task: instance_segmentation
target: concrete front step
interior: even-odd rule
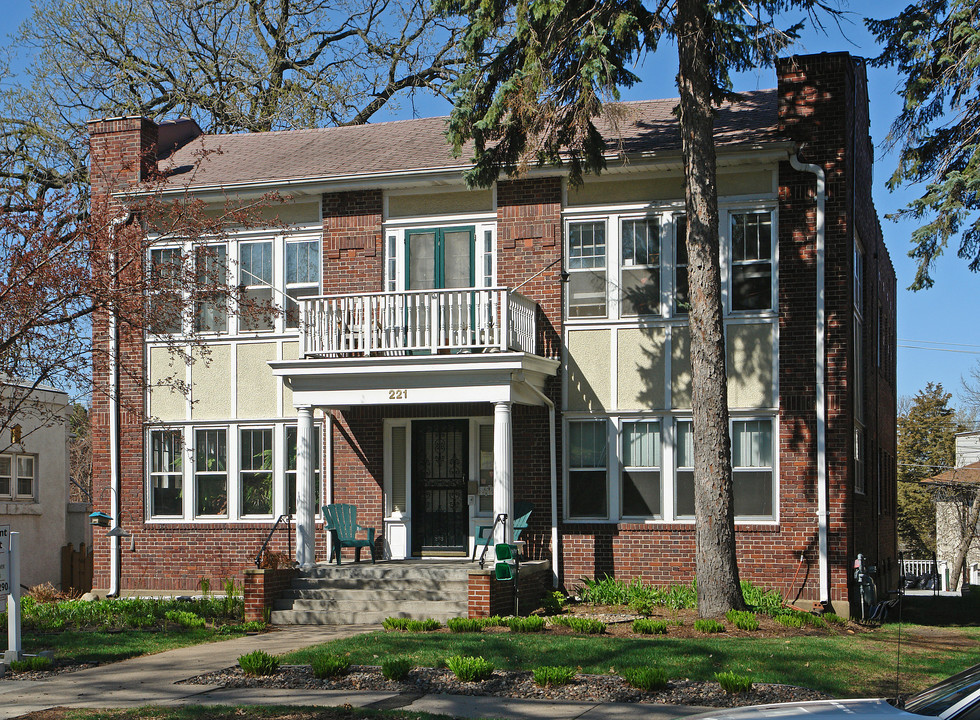
[[[468,609],[468,563],[422,563],[410,564],[370,563],[318,566],[295,578],[290,589],[283,592],[275,602],[271,617],[272,623],[281,625],[300,624],[322,625],[337,624],[380,624],[386,617],[403,617],[413,619],[431,618],[444,622],[453,617],[466,616]]]

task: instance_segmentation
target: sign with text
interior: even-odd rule
[[[9,546],[10,530],[9,525],[0,525],[0,606],[5,610],[7,597],[9,591]]]

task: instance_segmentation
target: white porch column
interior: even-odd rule
[[[311,406],[302,406],[297,408],[298,419],[296,461],[297,474],[296,481],[296,506],[297,510],[296,527],[296,562],[305,570],[312,568],[315,560],[315,509],[313,505],[316,499],[313,484],[315,475],[313,465],[314,457],[313,446],[313,410]]]
[[[512,404],[508,402],[494,402],[494,409],[493,509],[495,518],[502,513],[507,513],[506,532],[498,526],[495,531],[495,542],[513,541],[513,456],[512,433]]]

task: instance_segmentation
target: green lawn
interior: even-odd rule
[[[409,656],[416,665],[435,666],[454,654],[483,656],[502,669],[529,669],[545,663],[544,658],[561,658],[561,665],[581,668],[586,673],[617,672],[623,668],[656,665],[664,667],[671,678],[712,679],[715,671],[732,670],[751,676],[755,681],[793,684],[823,691],[840,697],[894,694],[897,628],[894,624],[872,633],[838,636],[802,636],[789,639],[732,637],[629,639],[611,637],[493,633],[453,634],[373,632],[339,640],[283,656],[283,663],[308,664],[316,654],[344,654],[355,664],[379,665],[381,658],[393,655]],[[980,629],[959,627],[954,631],[965,639],[967,647],[953,651],[938,643],[908,641],[915,629],[906,626],[903,633],[902,691],[917,690],[980,661]]]
[[[49,633],[22,633],[23,650],[31,655],[43,650],[52,650],[57,660],[69,660],[81,663],[110,663],[141,655],[151,654],[171,649],[243,636],[244,632],[220,632],[211,628],[204,629],[142,630],[132,629],[108,632],[104,631],[72,630]]]

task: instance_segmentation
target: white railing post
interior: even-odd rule
[[[502,352],[506,352],[509,348],[510,322],[510,304],[509,291],[505,290],[500,290],[501,295],[500,310],[501,316],[500,343],[499,347]]]

